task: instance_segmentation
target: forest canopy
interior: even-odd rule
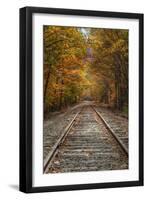
[[[66,107],[79,102],[85,99],[89,99],[94,101],[101,105],[105,105],[122,111],[127,110],[128,104],[128,30],[114,29],[88,28],[71,27],[53,26],[44,26],[43,29],[44,56],[43,60],[44,72],[44,94],[43,98],[44,104],[44,111],[45,115],[49,112],[60,110]]]

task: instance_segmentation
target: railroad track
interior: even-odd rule
[[[87,105],[82,107],[75,115],[74,117],[68,125],[64,130],[47,156],[44,162],[44,173],[72,172],[81,171],[93,171],[103,170],[128,169],[128,150],[126,146],[119,137],[115,133],[111,128],[102,115],[92,106]]]

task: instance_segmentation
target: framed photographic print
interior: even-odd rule
[[[29,193],[34,192],[45,192],[69,190],[107,188],[135,186],[139,186],[143,185],[143,14],[96,11],[30,7],[20,8],[20,191]]]

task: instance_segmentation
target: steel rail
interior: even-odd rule
[[[44,167],[44,173],[48,172],[47,171],[50,167],[53,159],[57,153],[58,151],[58,147],[63,143],[69,132],[73,126],[74,123],[79,114],[82,112],[84,106],[83,106],[80,111],[77,112],[74,117],[71,121],[66,127],[59,138],[58,139],[57,141],[50,152],[48,154],[45,159],[43,169]]]
[[[125,153],[128,157],[128,149],[126,147],[115,133],[106,121],[102,116],[94,107],[94,106],[91,105],[91,107],[95,112],[97,115],[101,120],[107,129],[111,134],[113,137],[117,142],[121,148]]]

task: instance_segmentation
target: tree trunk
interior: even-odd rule
[[[64,82],[65,81],[61,80],[61,88],[60,92],[59,105],[59,109],[63,108],[62,107],[63,93],[63,88]]]
[[[44,104],[45,106],[45,101],[46,97],[47,89],[50,76],[50,70],[48,70],[48,72],[46,82],[44,88],[44,96],[43,100],[44,98],[43,102],[44,100]]]

